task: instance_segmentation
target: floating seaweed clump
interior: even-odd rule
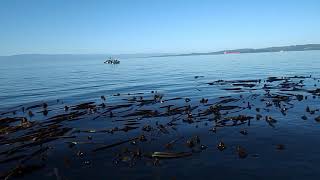
[[[154,158],[180,158],[190,156],[193,154],[189,152],[177,152],[179,153],[171,152],[154,152],[151,156]]]

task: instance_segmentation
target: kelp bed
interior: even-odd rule
[[[200,84],[195,88],[200,92],[202,87],[210,87],[225,90],[227,95],[209,99],[205,97],[198,99],[191,97],[184,97],[166,98],[166,94],[153,91],[146,93],[116,94],[107,96],[103,95],[98,102],[86,102],[79,104],[65,104],[62,100],[58,100],[54,103],[42,103],[12,108],[5,112],[0,112],[0,161],[1,179],[7,179],[30,176],[34,173],[46,173],[45,177],[53,177],[59,179],[67,179],[66,175],[62,173],[61,166],[57,165],[61,162],[63,167],[76,168],[93,168],[98,164],[103,167],[101,160],[108,165],[132,168],[144,166],[149,167],[165,166],[174,159],[181,158],[192,161],[193,157],[211,148],[221,151],[231,148],[235,158],[244,159],[248,157],[256,157],[260,154],[251,154],[243,144],[230,144],[220,137],[215,146],[209,145],[207,137],[203,142],[202,137],[217,136],[223,128],[232,128],[241,136],[250,136],[250,126],[258,122],[270,128],[276,128],[278,123],[286,118],[288,114],[293,113],[303,122],[313,120],[315,124],[320,123],[319,108],[320,89],[318,87],[320,79],[309,76],[293,76],[291,77],[269,77],[265,79],[237,80],[219,80]],[[286,144],[276,143],[274,149],[280,151],[286,149]],[[109,97],[117,98],[118,102],[109,102]],[[55,159],[56,154],[62,155],[63,159]],[[204,77],[195,75],[195,80]],[[85,174],[86,169],[82,169],[81,173]]]

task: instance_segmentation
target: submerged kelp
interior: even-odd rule
[[[53,171],[52,176],[61,176],[52,158],[62,150],[68,157],[63,160],[64,164],[75,168],[84,166],[90,168],[98,166],[95,162],[96,157],[103,158],[106,163],[116,166],[128,167],[155,166],[164,165],[170,161],[183,158],[191,161],[197,154],[207,151],[209,147],[220,150],[222,154],[225,150],[231,149],[236,158],[244,159],[250,156],[257,158],[257,154],[253,153],[242,144],[231,144],[225,141],[223,137],[219,137],[214,146],[207,140],[207,136],[217,135],[225,128],[232,128],[241,136],[251,136],[250,132],[251,124],[258,123],[274,129],[289,113],[295,113],[304,120],[314,119],[317,124],[319,120],[319,104],[320,90],[316,87],[320,84],[318,79],[310,76],[293,76],[291,77],[269,77],[265,79],[235,80],[219,80],[199,85],[197,89],[204,87],[218,88],[230,92],[230,96],[224,96],[211,99],[204,97],[198,99],[191,97],[175,97],[166,98],[166,94],[155,91],[148,93],[138,93],[118,94],[107,96],[102,94],[100,101],[75,104],[65,104],[60,100],[55,103],[41,103],[28,106],[22,106],[0,113],[0,156],[1,178],[7,179],[24,176],[32,173]],[[276,142],[275,150],[286,150],[285,145]],[[116,103],[108,101],[109,97],[120,98]],[[194,76],[195,80],[203,76]],[[74,165],[70,159],[79,164]],[[272,143],[265,146],[274,146]]]

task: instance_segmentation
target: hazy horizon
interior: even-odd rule
[[[218,50],[203,52],[190,52],[178,53],[180,52],[174,53],[159,52],[151,53],[124,53],[120,54],[104,53],[58,53],[54,54],[46,53],[30,53],[18,54],[4,55],[0,55],[0,57],[4,57],[23,56],[104,56],[102,57],[107,56],[114,57],[112,56],[137,57],[152,57],[160,55],[177,55],[188,54],[207,53],[211,53],[223,51],[232,50],[239,50],[237,49],[222,49]],[[320,43],[312,43],[308,44],[300,44],[288,45],[280,46],[260,47],[262,48],[266,48],[283,47],[289,46],[304,45],[320,45]],[[246,47],[242,48],[238,48],[241,49],[260,49],[260,48],[252,47]]]

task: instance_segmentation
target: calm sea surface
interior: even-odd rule
[[[104,64],[105,56],[17,56],[0,58],[0,112],[4,112],[0,118],[9,117],[26,117],[37,122],[24,129],[18,124],[2,122],[0,129],[1,141],[7,142],[0,145],[0,174],[15,167],[18,162],[19,155],[29,155],[44,147],[49,146],[43,158],[31,156],[26,163],[44,163],[45,167],[33,173],[26,173],[25,179],[58,179],[62,177],[70,179],[215,179],[318,179],[320,175],[319,166],[320,162],[319,147],[320,123],[315,119],[320,116],[319,94],[311,94],[308,90],[313,90],[320,87],[320,55],[320,51],[307,51],[303,52],[295,52],[201,56],[149,58],[121,58],[121,63],[117,65]],[[221,90],[222,86],[208,85],[208,83],[218,80],[265,79],[272,76],[307,76],[303,80],[306,89],[284,91],[290,100],[269,97],[262,85],[267,82],[255,83],[259,89],[249,88],[241,93],[230,90]],[[164,145],[177,139],[172,151],[192,151],[192,156],[175,159],[162,159],[155,166],[153,160],[143,157],[132,159],[128,151],[135,152],[140,149],[144,153],[168,151]],[[243,99],[229,104],[231,108],[242,109],[238,112],[227,112],[218,124],[213,119],[214,115],[199,116],[211,109],[208,104],[198,102],[202,98],[208,98],[210,103],[215,103],[228,95]],[[132,107],[113,109],[114,116],[102,112],[116,104],[128,104],[137,93],[145,93],[143,98],[148,99],[155,97],[151,91],[156,91],[169,101],[142,105],[134,100]],[[96,102],[97,112],[91,112],[90,107],[78,110],[85,113],[82,118],[58,118],[54,115],[79,111],[76,109],[64,110],[65,104],[70,106],[90,101]],[[176,116],[167,110],[169,115],[157,116],[137,116],[133,113],[150,111],[165,112],[164,105],[170,105],[174,108],[199,107],[189,112],[185,110]],[[186,145],[186,140],[196,135],[201,138],[201,143],[208,147],[204,150],[191,150]],[[27,107],[40,102],[48,103],[48,115],[42,115],[42,107],[31,108],[34,113],[32,117],[22,110],[21,105]],[[61,128],[68,128],[68,133],[60,135],[57,140],[39,145],[34,143],[61,130]],[[252,116],[252,121],[245,121],[239,124],[229,124],[236,115]],[[125,143],[96,152],[95,148],[130,139]],[[239,158],[237,152],[238,146],[244,147],[249,155],[245,158]],[[278,91],[280,82],[276,81],[272,84],[271,92],[281,96],[282,91]],[[141,133],[146,135],[147,141],[132,142],[132,137],[140,137]],[[110,132],[109,129],[118,129],[131,126],[137,129]],[[216,146],[222,141],[226,143],[226,149],[221,152]],[[50,133],[43,137],[33,138],[27,135],[40,136],[37,130]],[[277,120],[271,123],[265,119],[269,116]],[[147,132],[143,130],[148,125],[154,129]],[[300,78],[291,78],[288,82],[300,81]],[[298,99],[297,93],[302,93],[304,98]],[[188,122],[190,112],[194,121]],[[106,97],[106,102],[99,99],[102,95]],[[107,108],[101,106],[103,101],[107,104]],[[179,96],[180,100],[168,100]],[[241,134],[243,130],[247,131],[247,135]],[[262,119],[256,118],[260,112]],[[122,152],[121,160],[116,160]],[[276,103],[281,99],[282,106]],[[78,144],[69,146],[72,141]],[[189,103],[184,98],[191,98]],[[209,131],[216,127],[216,132]],[[47,122],[54,123],[48,127]],[[246,106],[249,101],[252,107]],[[76,136],[67,138],[63,136]],[[112,96],[118,93],[122,95]],[[285,146],[279,148],[279,144]],[[272,104],[268,105],[269,99]]]
[[[82,57],[64,56],[53,57],[47,56],[42,57],[24,56],[1,58],[0,75],[0,109],[37,101],[62,99],[68,102],[87,100],[98,98],[102,95],[108,95],[118,93],[149,92],[152,90],[156,90],[172,96],[201,96],[204,94],[212,96],[218,96],[226,92],[216,92],[212,90],[199,92],[195,91],[195,86],[199,85],[203,82],[222,79],[226,80],[231,79],[265,78],[269,76],[304,75],[309,75],[320,76],[320,51],[306,51],[304,52],[268,53],[254,54],[219,55],[211,56],[200,56],[176,57],[121,59],[120,65],[115,65],[103,64],[105,59],[86,56]],[[200,80],[195,80],[193,76],[205,76]]]

